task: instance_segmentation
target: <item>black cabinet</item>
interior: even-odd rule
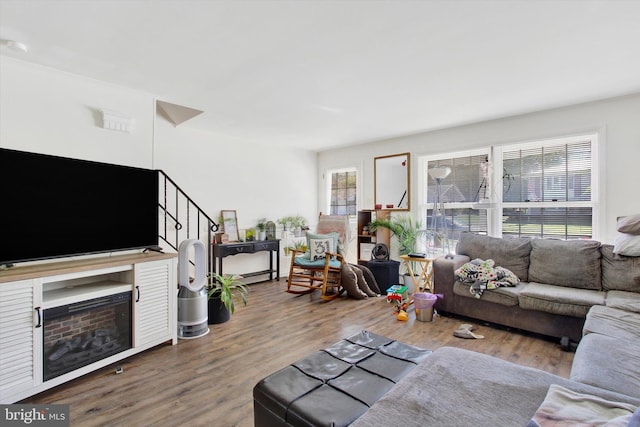
[[[276,274],[276,280],[280,280],[280,239],[274,240],[246,242],[219,244],[212,244],[212,256],[211,260],[213,271],[223,276],[223,258],[239,254],[250,254],[258,252],[269,252],[269,269],[246,273],[242,273],[242,277],[248,277],[266,274],[269,274],[269,280],[273,280],[273,273]],[[274,268],[274,252],[276,260]]]

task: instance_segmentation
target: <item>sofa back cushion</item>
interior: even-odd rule
[[[602,290],[600,261],[601,255],[599,242],[591,240],[559,240],[533,239],[531,242],[532,246],[529,273],[529,281],[553,285],[585,289]]]
[[[636,292],[640,292],[640,257],[631,257],[618,255],[614,255],[612,245],[602,245],[601,249],[602,257],[601,263],[602,269],[602,283],[604,290],[618,290]]]
[[[465,232],[461,234],[457,245],[456,252],[461,255],[466,255],[472,259],[479,258],[483,260],[492,259],[495,261],[495,265],[509,270],[515,274],[521,281],[525,282],[529,281],[528,274],[530,260],[531,244],[531,240],[527,238],[521,238],[505,239],[492,237]]]

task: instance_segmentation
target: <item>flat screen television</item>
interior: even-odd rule
[[[0,148],[0,265],[45,259],[156,247],[158,243],[158,171],[26,152]]]

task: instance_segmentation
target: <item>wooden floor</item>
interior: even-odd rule
[[[207,336],[192,340],[182,340],[175,346],[165,344],[127,359],[119,364],[125,371],[116,376],[113,365],[28,399],[24,403],[70,404],[71,426],[115,425],[122,426],[253,426],[252,388],[260,379],[297,360],[364,329],[427,349],[435,349],[442,346],[453,346],[485,353],[520,364],[541,369],[567,377],[574,353],[563,352],[556,342],[512,332],[475,322],[476,332],[485,336],[483,340],[467,340],[454,337],[451,333],[463,320],[439,316],[434,322],[418,322],[411,310],[409,322],[397,321],[384,297],[357,300],[345,297],[329,302],[322,301],[317,294],[300,296],[285,293],[286,284],[284,280],[251,285],[248,306],[238,308],[230,322],[211,326],[211,331]]]

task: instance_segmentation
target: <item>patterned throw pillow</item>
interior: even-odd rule
[[[338,246],[338,233],[317,234],[307,233],[307,252],[311,261],[314,261],[318,259],[324,259],[324,252],[331,252],[335,253],[336,249]],[[318,242],[311,243],[316,240],[330,240],[329,247],[331,249],[326,249],[326,244]],[[318,248],[318,245],[322,245],[322,248]]]
[[[333,247],[334,239],[330,238],[325,238],[321,239],[309,239],[309,246],[310,260],[314,261],[325,258],[327,252],[332,253],[333,251]]]

